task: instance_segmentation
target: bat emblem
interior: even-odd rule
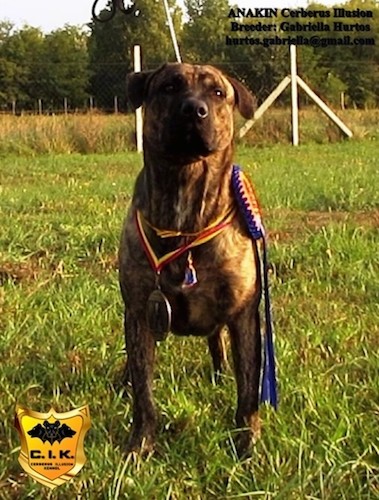
[[[61,424],[59,420],[53,423],[49,423],[46,419],[42,425],[38,424],[29,431],[27,432],[31,437],[35,437],[40,439],[44,444],[46,440],[52,445],[56,441],[61,442],[65,438],[70,438],[76,434],[76,431],[72,430],[69,426],[65,424]]]

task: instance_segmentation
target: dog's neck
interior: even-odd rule
[[[141,194],[136,201],[137,207],[149,221],[153,225],[160,228],[180,231],[193,232],[199,231],[230,210],[233,204],[233,197],[231,191],[231,171],[233,151],[231,147],[207,157],[187,164],[178,166],[174,162],[164,161],[158,165],[148,152],[144,152],[144,161],[145,165],[138,182],[141,183],[138,190]]]

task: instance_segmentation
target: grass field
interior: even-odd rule
[[[90,113],[86,114],[42,116],[28,115],[22,116],[0,115],[0,155],[16,154],[20,155],[35,155],[51,153],[62,154],[71,154],[76,152],[84,154],[99,153],[114,153],[134,150],[134,116],[121,114],[107,115]],[[291,142],[291,114],[289,109],[281,108],[272,108],[260,119],[255,124],[243,140],[244,145],[261,145],[287,144]],[[312,142],[319,143],[330,142],[335,143],[341,140],[342,134],[338,128],[315,107],[301,108],[299,115],[300,123],[300,142]],[[377,125],[379,121],[379,109],[365,111],[348,109],[337,113],[340,117],[353,132],[355,139],[379,139],[379,131]]]
[[[155,382],[155,397],[161,418],[157,452],[145,461],[126,459],[123,453],[129,429],[131,413],[130,399],[120,384],[124,361],[121,301],[118,288],[116,255],[121,225],[141,159],[134,153],[83,155],[2,155],[0,166],[0,350],[2,358],[0,369],[0,499],[71,499],[221,499],[226,498],[295,499],[374,499],[379,497],[379,431],[378,231],[379,219],[378,178],[378,141],[370,139],[333,144],[239,148],[238,161],[254,180],[264,211],[273,267],[272,282],[280,397],[279,412],[262,407],[263,431],[252,458],[239,462],[234,453],[232,438],[236,392],[231,368],[218,386],[211,383],[211,366],[204,339],[171,337],[159,346]],[[44,412],[53,405],[58,412],[89,403],[93,425],[85,440],[87,464],[75,479],[51,493],[28,477],[18,465],[19,439],[13,424],[16,403]]]

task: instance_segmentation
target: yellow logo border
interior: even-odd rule
[[[67,482],[77,475],[84,465],[87,459],[84,453],[84,439],[87,432],[91,426],[89,409],[89,405],[84,405],[76,409],[67,412],[61,413],[56,412],[52,406],[49,411],[45,413],[34,411],[20,405],[16,405],[15,426],[20,436],[21,444],[21,449],[18,461],[25,472],[43,485],[53,489]],[[29,464],[28,450],[27,443],[22,424],[22,418],[25,416],[33,417],[42,420],[47,420],[53,416],[56,420],[63,419],[61,420],[79,416],[83,419],[83,423],[78,440],[77,450],[75,458],[75,465],[67,472],[52,480],[35,471]]]

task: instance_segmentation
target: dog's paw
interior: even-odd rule
[[[254,413],[249,420],[249,427],[243,428],[239,430],[234,440],[235,448],[237,455],[240,459],[245,459],[251,457],[253,450],[254,446],[260,438],[261,434],[261,424],[260,419],[258,413]]]
[[[242,430],[238,432],[234,439],[234,445],[236,454],[239,459],[246,459],[252,457],[253,445],[255,441],[249,429],[245,429],[247,430]]]
[[[126,455],[133,455],[141,457],[146,457],[154,452],[155,446],[155,438],[153,434],[147,434],[139,432],[132,432],[129,438],[126,448]]]

